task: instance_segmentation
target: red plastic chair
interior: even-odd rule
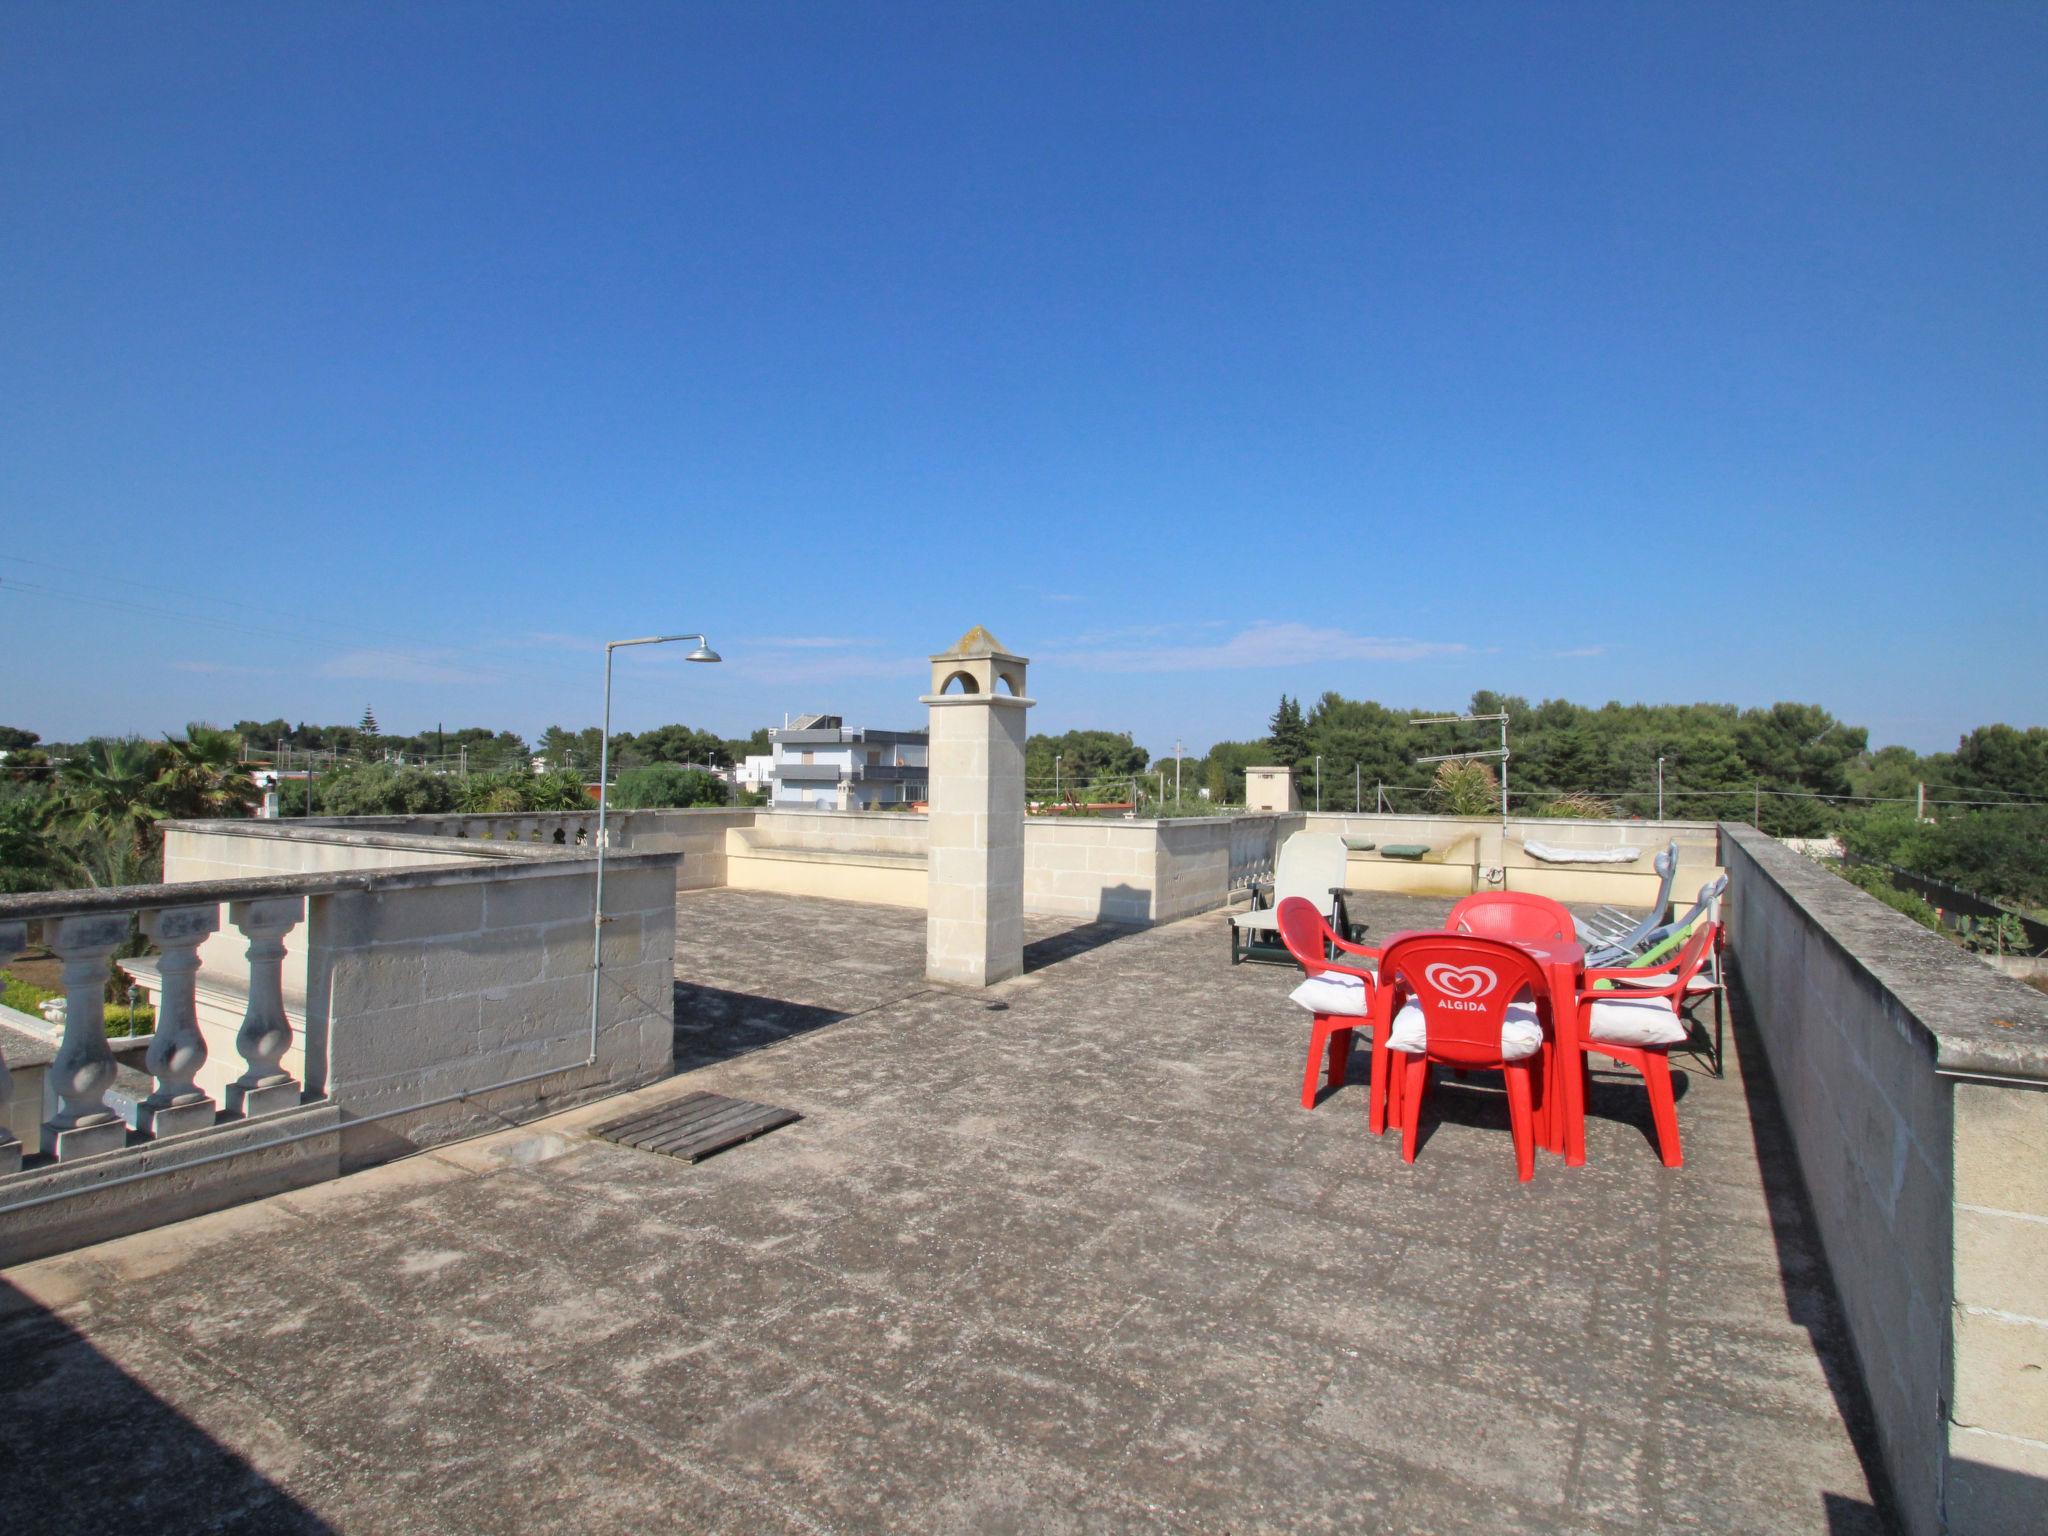
[[[1527,1055],[1508,1050],[1502,1038],[1510,1007],[1526,997],[1533,1005],[1515,1018],[1517,1034],[1534,1027],[1549,992],[1545,971],[1529,954],[1504,941],[1473,935],[1447,933],[1409,936],[1389,944],[1381,961],[1382,1006],[1390,1025],[1376,1040],[1393,1038],[1404,1021],[1396,1006],[1398,992],[1419,1012],[1425,1038],[1422,1050],[1405,1052],[1399,1108],[1404,1161],[1413,1163],[1431,1064],[1502,1071],[1505,1083],[1519,1180],[1532,1179],[1541,1076],[1536,1075],[1551,1044],[1538,1032]]]
[[[1577,942],[1573,916],[1565,906],[1549,898],[1525,892],[1481,892],[1462,899],[1452,907],[1445,924],[1446,930],[1511,940]]]
[[[1670,1168],[1684,1166],[1668,1052],[1691,1037],[1682,1009],[1689,984],[1713,951],[1718,937],[1718,925],[1701,923],[1671,963],[1651,971],[1626,968],[1591,968],[1583,973],[1574,1038],[1577,1059],[1561,1063],[1566,1071],[1578,1070],[1584,1083],[1590,1079],[1590,1051],[1636,1068],[1645,1080],[1662,1162]],[[1570,1158],[1575,1164],[1584,1160],[1584,1121],[1582,1112],[1566,1129]],[[1602,980],[1620,980],[1632,983],[1626,990],[1595,990]],[[1644,977],[1656,975],[1667,978],[1662,985],[1640,985]],[[1667,1036],[1660,1040],[1639,1038],[1654,1028]]]
[[[1380,951],[1340,939],[1312,902],[1293,896],[1279,903],[1276,920],[1282,941],[1308,978],[1331,973],[1363,977],[1366,1007],[1365,1015],[1315,1013],[1303,1081],[1302,1108],[1312,1110],[1324,1064],[1331,1089],[1341,1088],[1346,1082],[1353,1030],[1364,1027],[1374,1037],[1372,1074],[1368,1103],[1369,1130],[1375,1135],[1385,1130],[1388,1062],[1379,1038],[1384,1012],[1380,1007],[1378,977],[1358,964],[1340,964],[1330,959],[1331,952],[1377,961]]]

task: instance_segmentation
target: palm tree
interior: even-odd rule
[[[0,892],[32,892],[56,888],[61,882],[61,854],[49,835],[45,807],[38,796],[14,791],[0,788]]]
[[[261,794],[241,763],[241,740],[233,733],[192,722],[183,741],[167,737],[150,798],[162,816],[176,820],[249,816]]]
[[[67,759],[59,770],[57,796],[60,811],[81,826],[139,841],[161,815],[150,798],[156,775],[156,753],[153,745],[138,738],[99,739],[87,742],[79,754]]]

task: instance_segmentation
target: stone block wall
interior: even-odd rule
[[[723,888],[727,883],[727,838],[732,829],[752,827],[761,812],[753,808],[733,809],[691,809],[608,812],[610,824],[615,833],[614,849],[637,852],[672,852],[684,855],[677,869],[678,891]]]
[[[2048,1494],[2048,1304],[2041,1301],[2048,1228],[2048,1002],[1751,827],[1723,826],[1730,950],[1745,1008],[1765,1049],[1877,1423],[1880,1447],[1907,1531],[1970,1533],[2039,1529]]]
[[[606,872],[603,980],[591,1062],[592,866],[588,861],[470,868],[391,877],[401,883],[312,897],[310,908],[308,1054],[327,1074],[320,1086],[344,1112],[344,1164],[354,1166],[418,1146],[472,1134],[501,1119],[500,1094],[448,1103],[354,1129],[350,1121],[538,1075],[540,1080],[501,1091],[507,1102],[555,1106],[652,1082],[671,1070],[676,882],[672,856],[614,853]]]
[[[438,866],[461,867],[491,866],[522,855],[507,848],[452,839],[321,826],[300,827],[289,821],[169,823],[163,831],[164,880],[166,884]],[[223,914],[219,930],[199,945],[199,1027],[210,1053],[197,1085],[220,1103],[228,1082],[242,1069],[234,1046],[248,994],[248,941]],[[303,924],[288,934],[281,980],[286,1010],[297,1034],[281,1065],[299,1081],[319,1081],[320,1065],[306,1060],[307,996],[307,933]]]

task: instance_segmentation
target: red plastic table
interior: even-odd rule
[[[1576,1063],[1577,997],[1585,966],[1585,950],[1582,944],[1510,939],[1489,935],[1526,952],[1544,969],[1549,988],[1552,1047],[1549,1067],[1542,1081],[1542,1100],[1537,1113],[1537,1137],[1546,1150],[1566,1156],[1569,1167],[1583,1164],[1583,1153],[1569,1149],[1567,1130],[1583,1113],[1583,1080],[1578,1070],[1568,1070],[1568,1063]],[[1442,930],[1405,930],[1380,941],[1382,952],[1403,938],[1436,933]]]

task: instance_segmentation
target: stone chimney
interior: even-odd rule
[[[929,709],[929,830],[927,979],[980,988],[1022,973],[1025,721],[1032,700],[1024,696],[1027,659],[1007,652],[987,630],[976,625],[951,649],[932,656],[932,692],[921,700]]]

